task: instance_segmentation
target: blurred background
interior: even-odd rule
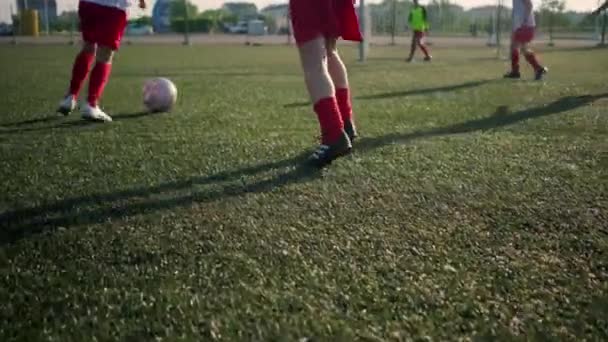
[[[265,43],[291,43],[287,1],[267,0],[244,2],[224,2],[220,0],[151,0],[146,10],[141,10],[135,6],[131,9],[129,25],[126,32],[129,42],[179,42],[192,43],[212,41],[240,42],[255,37]],[[432,0],[420,2],[427,7],[431,26],[430,31],[431,41],[435,38],[450,38],[453,44],[465,44],[469,43],[494,45],[508,39],[510,32],[511,0]],[[2,0],[0,7],[0,35],[18,40],[32,41],[31,37],[38,38],[40,42],[74,41],[79,39],[77,11],[78,0]],[[604,2],[597,0],[536,0],[535,3],[540,41],[552,46],[561,40],[569,43],[594,44],[605,44],[606,15],[593,17],[588,14]],[[405,44],[409,33],[407,25],[407,15],[412,4],[409,0],[369,0],[364,2],[369,22],[368,39],[372,44]]]

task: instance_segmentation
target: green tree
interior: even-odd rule
[[[187,0],[186,1],[180,0],[175,0],[171,2],[170,8],[170,12],[171,20],[184,18],[186,15],[186,7],[188,11],[188,16],[192,18],[197,16],[198,10],[197,6],[192,3],[191,1]]]
[[[563,17],[563,13],[565,8],[565,0],[542,0],[541,5],[541,13],[542,17],[547,19],[546,21],[547,25],[545,26],[549,29],[550,46],[554,45],[553,39],[554,37],[554,28],[557,22]]]
[[[227,11],[237,16],[239,20],[244,20],[253,19],[257,18],[258,12],[257,6],[253,3],[243,2],[225,2],[222,8]]]
[[[205,19],[209,21],[211,24],[210,32],[216,32],[221,31],[225,23],[235,23],[237,20],[236,16],[223,9],[215,9],[213,10],[207,10],[201,13],[200,17]]]

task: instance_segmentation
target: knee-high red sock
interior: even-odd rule
[[[340,88],[336,90],[336,98],[338,106],[340,111],[341,117],[343,122],[352,121],[353,119],[352,105],[350,96],[350,92],[348,88]]]
[[[111,71],[112,63],[105,63],[97,62],[94,67],[91,73],[89,84],[88,103],[92,106],[97,106],[98,101],[102,94],[106,84],[107,84]]]
[[[330,97],[319,100],[314,106],[314,110],[318,117],[322,135],[322,144],[329,144],[333,143],[338,139],[339,139],[343,131],[344,126],[340,111],[335,97]]]
[[[519,71],[520,73],[520,67],[519,58],[520,60],[519,50],[517,49],[513,49],[511,53],[512,72],[518,73]]]
[[[533,52],[528,52],[524,54],[524,55],[527,61],[534,69],[536,71],[542,68],[542,67],[538,61],[538,60],[536,56]]]
[[[81,51],[75,59],[73,66],[71,79],[69,93],[75,97],[77,97],[82,87],[82,85],[88,74],[91,66],[93,62],[95,55],[92,53],[84,51]]]

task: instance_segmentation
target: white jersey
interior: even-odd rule
[[[532,5],[529,10],[526,7],[525,0],[513,0],[513,10],[512,14],[513,20],[513,32],[519,28],[524,26],[529,27],[535,27],[536,25],[533,7]]]
[[[126,11],[131,5],[131,0],[79,0],[81,1],[98,4],[99,5],[116,8]]]

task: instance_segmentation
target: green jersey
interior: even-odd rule
[[[410,27],[415,31],[420,31],[424,32],[428,29],[427,16],[426,9],[422,6],[418,6],[413,8],[410,12],[408,20]]]

